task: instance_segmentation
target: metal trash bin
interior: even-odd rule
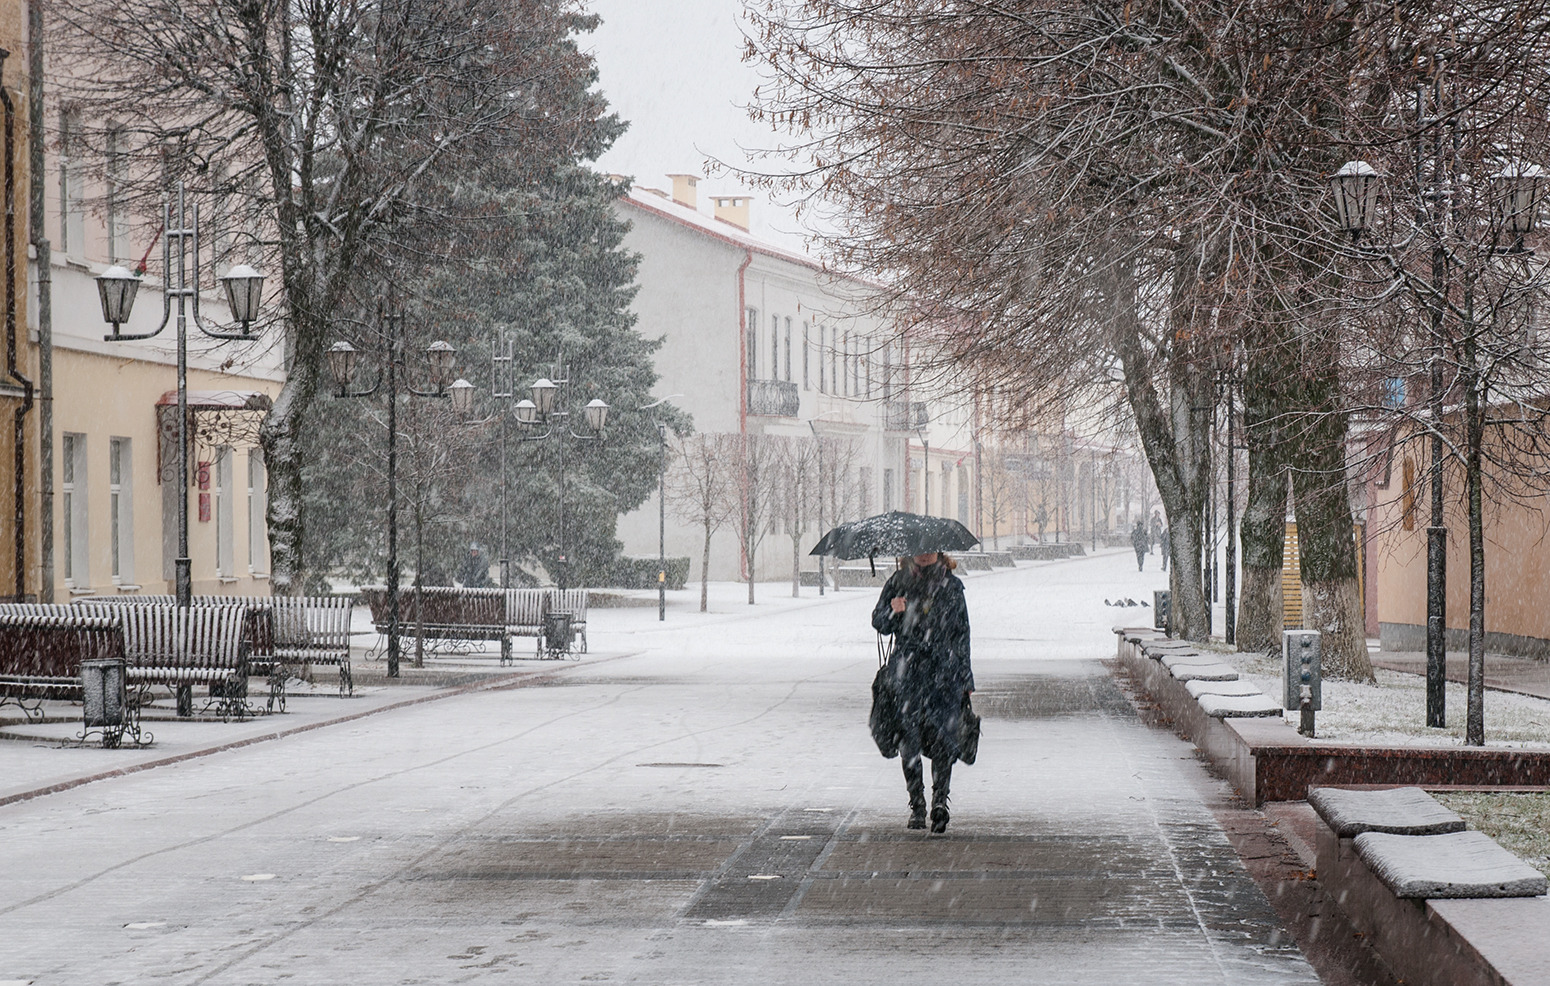
[[[121,728],[125,725],[126,711],[126,661],[121,658],[109,659],[90,659],[81,661],[84,725],[88,728]]]
[[[570,655],[574,635],[573,614],[569,612],[549,612],[544,615],[544,649],[546,656],[553,657]]]

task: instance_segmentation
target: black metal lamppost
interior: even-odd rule
[[[1417,126],[1434,126],[1433,173],[1429,191],[1421,191],[1417,205],[1418,226],[1431,242],[1432,259],[1430,283],[1417,293],[1429,311],[1432,340],[1429,367],[1430,466],[1430,523],[1427,530],[1427,726],[1445,728],[1446,646],[1446,549],[1448,533],[1445,524],[1443,467],[1445,451],[1441,430],[1445,403],[1444,365],[1447,347],[1442,328],[1449,290],[1450,250],[1445,238],[1454,204],[1453,177],[1445,174],[1442,78],[1440,71],[1430,93],[1425,86],[1416,91]],[[1502,228],[1513,236],[1512,245],[1502,248],[1493,242],[1487,249],[1495,253],[1525,254],[1524,236],[1533,230],[1546,183],[1546,172],[1538,165],[1509,160],[1490,179],[1491,195],[1502,219]],[[1354,246],[1375,223],[1382,175],[1366,161],[1348,161],[1330,177],[1340,229],[1350,234]],[[1403,270],[1390,254],[1394,248],[1377,247],[1366,253],[1387,262],[1397,278],[1405,278]],[[1425,156],[1418,141],[1415,174],[1418,189],[1425,189]],[[1470,666],[1471,695],[1478,691],[1474,681],[1484,673]]]
[[[554,438],[557,449],[557,481],[559,489],[558,518],[558,559],[557,585],[561,590],[569,588],[569,561],[566,544],[565,477],[565,450],[567,439],[583,442],[601,442],[611,406],[599,398],[595,398],[582,409],[590,434],[580,434],[570,428],[568,403],[570,382],[569,367],[561,359],[555,363],[555,378],[539,378],[530,388],[531,398],[517,402],[514,411],[519,427],[526,433],[518,437],[520,441],[537,442]],[[535,433],[533,429],[545,425],[545,431]]]
[[[337,388],[336,398],[365,398],[375,394],[386,384],[388,444],[388,556],[387,590],[389,614],[387,677],[399,677],[400,655],[399,628],[400,624],[399,567],[397,548],[397,401],[400,388],[415,396],[440,399],[468,393],[464,387],[454,391],[448,386],[455,360],[455,349],[445,341],[434,341],[425,351],[431,389],[419,389],[398,379],[401,367],[407,378],[407,367],[401,339],[403,314],[396,304],[390,287],[387,303],[379,307],[378,316],[383,347],[382,364],[376,380],[368,389],[356,391],[349,390],[359,356],[358,351],[347,341],[336,342],[327,352],[328,368]]]
[[[160,324],[151,332],[127,334],[120,329],[128,321],[142,278],[120,265],[111,266],[96,278],[104,320],[112,325],[112,333],[103,338],[115,342],[150,339],[160,334],[172,320],[173,303],[176,299],[176,344],[179,494],[177,498],[178,540],[174,566],[176,605],[187,608],[191,602],[191,564],[188,541],[188,475],[187,339],[189,315],[202,334],[218,340],[253,341],[252,324],[258,317],[265,275],[245,264],[236,265],[219,278],[232,316],[240,328],[233,330],[210,326],[201,318],[199,276],[199,217],[197,203],[190,210],[182,183],[178,183],[174,194],[163,203],[163,316]]]

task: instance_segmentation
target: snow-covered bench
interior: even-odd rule
[[[1326,895],[1340,906],[1402,981],[1412,984],[1498,983],[1520,981],[1502,968],[1522,961],[1524,947],[1536,952],[1550,932],[1550,907],[1543,896],[1548,888],[1545,876],[1478,831],[1466,831],[1463,820],[1420,789],[1356,790],[1321,788],[1310,791],[1308,799],[1316,814],[1316,873]],[[1513,928],[1509,936],[1494,934],[1492,929]]]

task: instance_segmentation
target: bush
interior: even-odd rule
[[[634,558],[621,556],[613,561],[606,584],[611,587],[630,589],[645,589],[657,587],[658,558]],[[669,589],[683,589],[687,581],[691,560],[686,557],[666,559],[666,584]]]

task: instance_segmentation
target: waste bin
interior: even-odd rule
[[[544,650],[548,656],[559,656],[569,654],[573,638],[573,614],[569,612],[551,612],[544,615]]]

